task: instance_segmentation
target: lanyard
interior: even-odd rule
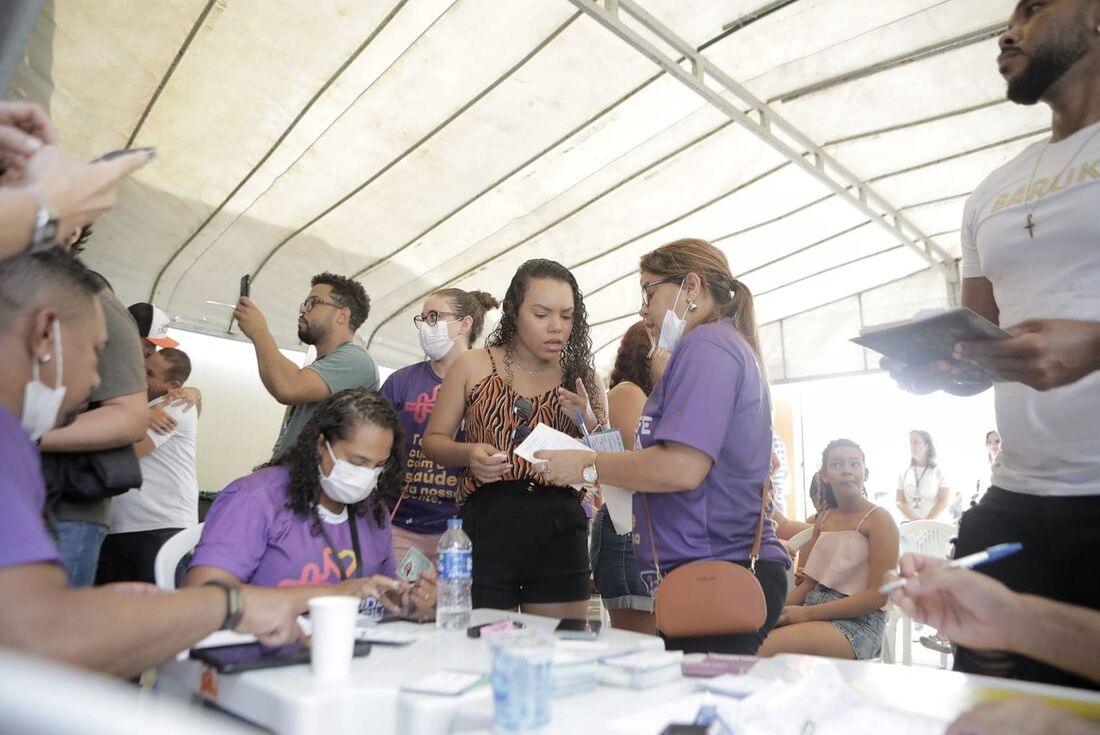
[[[348,516],[347,520],[353,548],[354,559],[356,566],[356,576],[363,578],[364,574],[356,518],[356,506],[348,505],[346,509]],[[340,561],[338,552],[326,528],[325,522],[321,518],[320,523],[321,532],[337,566],[341,581],[345,581],[347,576],[343,566]]]
[[[912,466],[915,482],[915,491],[913,507],[915,509],[921,509],[921,483],[929,468],[928,464],[925,466],[919,476],[917,475],[916,466]]]

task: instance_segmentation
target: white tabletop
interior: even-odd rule
[[[375,645],[368,656],[353,660],[350,680],[334,685],[315,681],[307,664],[221,676],[193,659],[164,664],[157,673],[159,691],[187,696],[196,694],[235,715],[282,735],[365,733],[487,733],[491,727],[492,697],[489,686],[480,686],[459,697],[441,697],[403,692],[401,686],[434,671],[453,669],[489,674],[491,664],[488,644],[459,632],[438,632],[432,624],[388,623],[386,628],[419,633],[419,641],[402,647]],[[836,660],[841,675],[854,690],[871,702],[922,714],[933,708],[937,714],[950,719],[981,701],[1018,693],[1056,700],[1081,713],[1100,717],[1100,693],[974,676],[923,668]],[[606,723],[657,704],[692,695],[697,680],[683,679],[641,691],[603,686],[586,693],[555,699],[549,733],[602,732]],[[606,629],[595,643],[557,642],[574,653],[596,657],[631,649],[664,650],[660,638]],[[523,620],[530,627],[552,630],[557,620],[492,610],[475,610],[472,625],[510,617]],[[790,669],[791,656],[759,661],[752,673],[768,677]]]

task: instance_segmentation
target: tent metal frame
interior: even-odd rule
[[[701,54],[692,44],[680,37],[631,0],[569,0],[572,4],[703,98],[737,124],[748,130],[860,212],[902,244],[913,250],[942,274],[948,285],[947,291],[952,302],[957,300],[960,278],[954,258],[866,182],[850,171],[802,132]],[[662,45],[682,54],[682,59],[675,58],[622,18],[620,11],[631,18]]]

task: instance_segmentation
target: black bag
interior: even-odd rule
[[[57,453],[45,453],[41,455],[43,473],[47,489],[47,507],[51,507],[56,500],[60,499],[71,502],[92,502],[112,497],[142,486],[142,477],[139,460],[131,444],[119,448],[91,452]]]

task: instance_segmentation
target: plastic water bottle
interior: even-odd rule
[[[472,607],[471,587],[472,583],[472,542],[462,529],[462,519],[452,517],[448,522],[448,527],[438,543],[438,594],[436,619],[438,628],[445,630],[464,630],[469,624]]]

